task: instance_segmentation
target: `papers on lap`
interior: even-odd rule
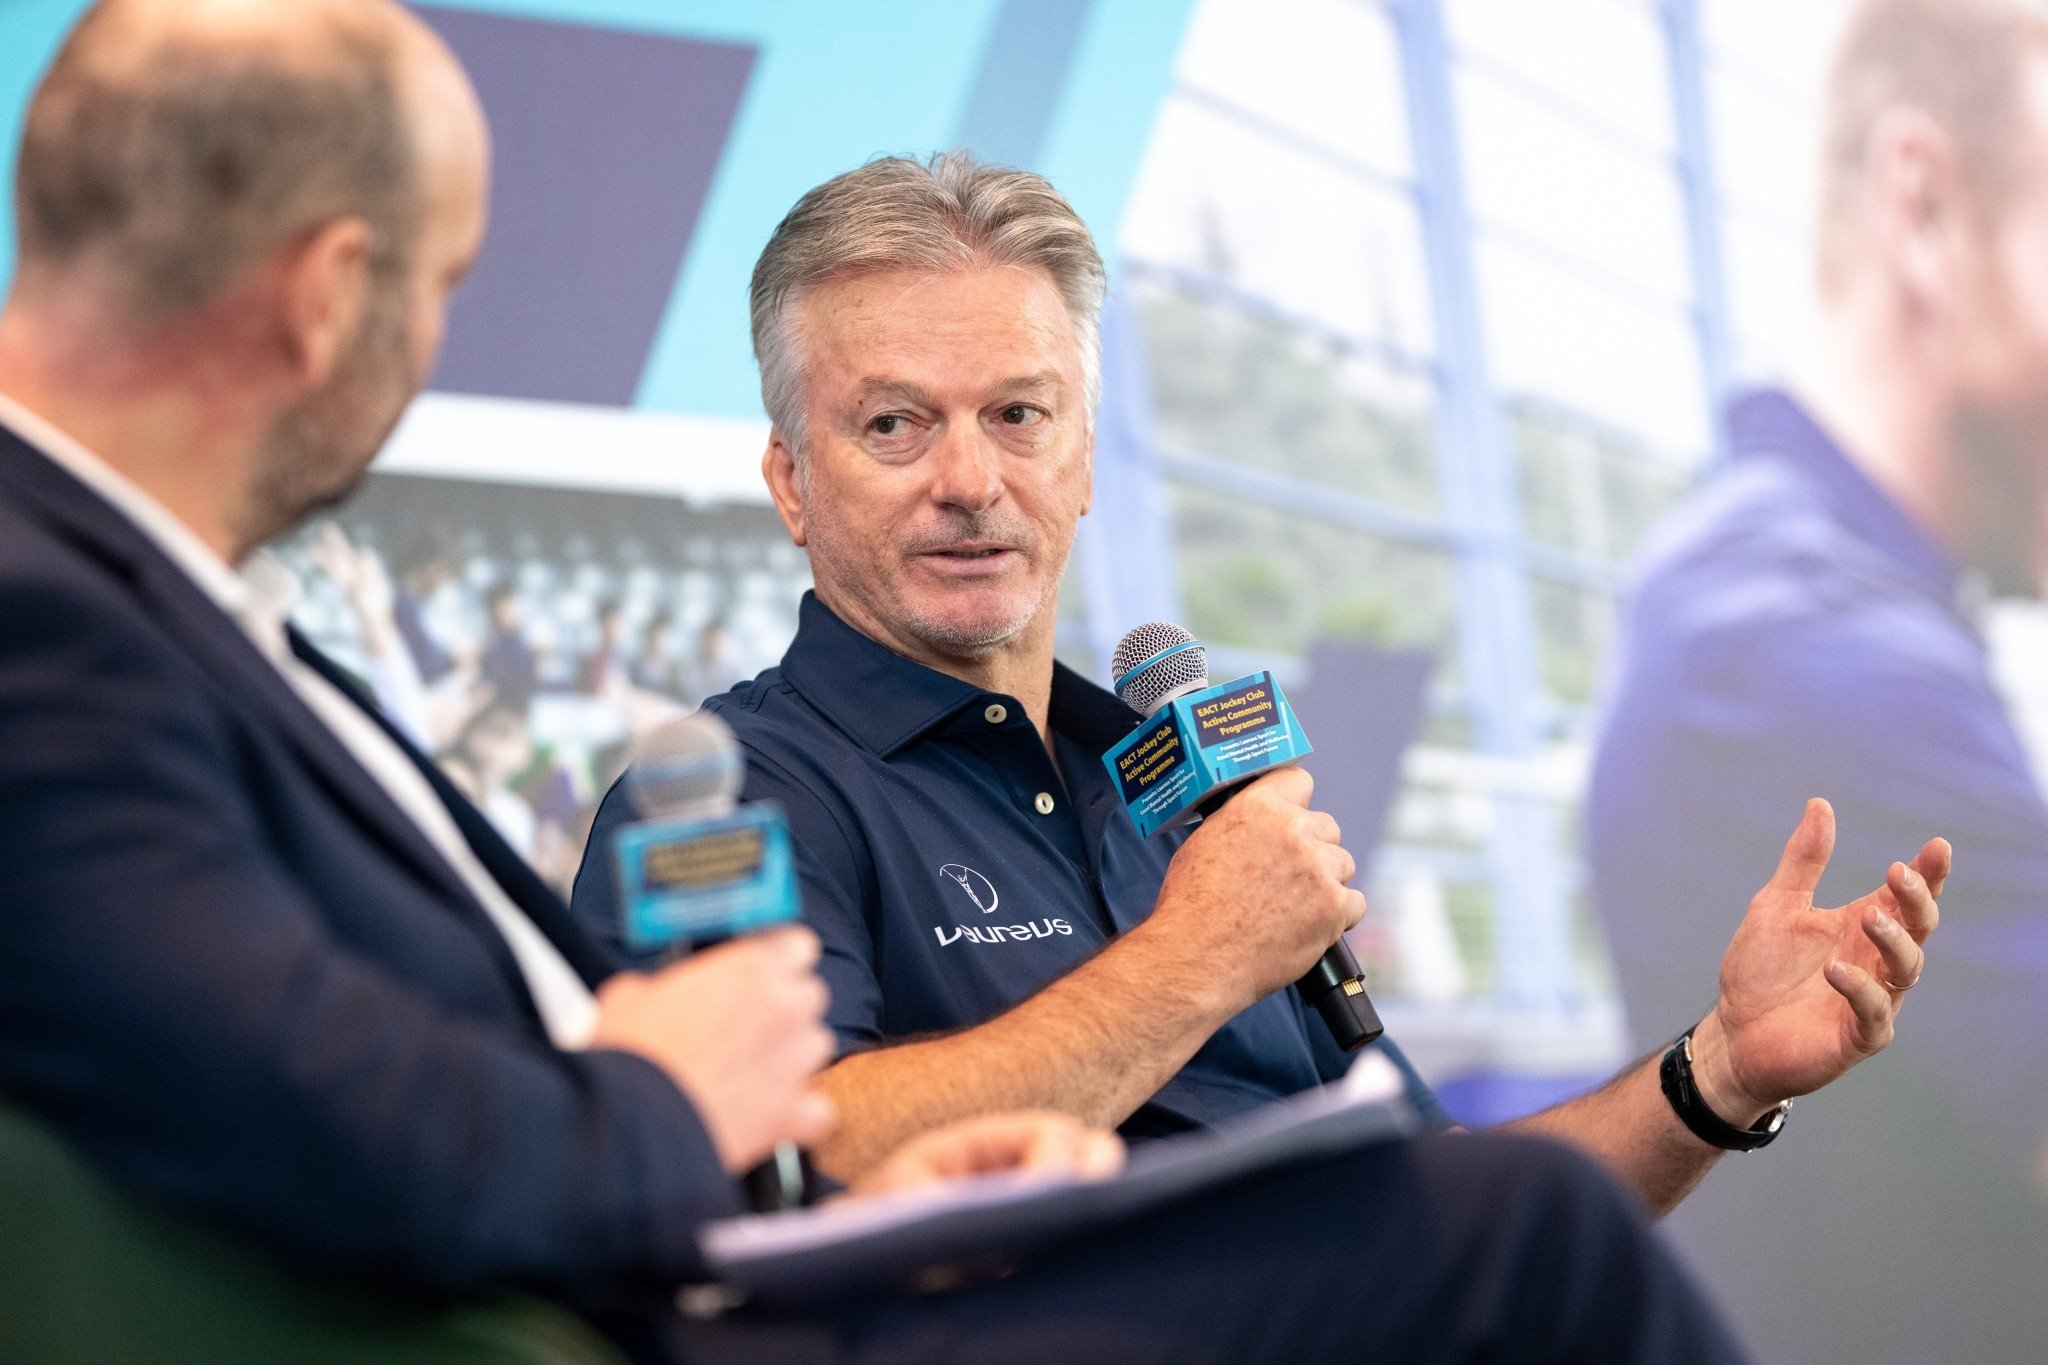
[[[943,1282],[950,1273],[1000,1267],[1047,1245],[1126,1221],[1212,1188],[1296,1161],[1340,1154],[1415,1133],[1422,1124],[1403,1098],[1399,1073],[1378,1053],[1367,1052],[1342,1082],[1271,1105],[1224,1128],[1150,1143],[1134,1151],[1123,1174],[1102,1182],[1012,1173],[955,1182],[902,1194],[839,1202],[781,1214],[744,1216],[708,1224],[701,1237],[708,1262],[721,1279],[756,1302],[787,1303],[833,1298],[876,1289]]]

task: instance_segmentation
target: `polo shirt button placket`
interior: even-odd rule
[[[1008,715],[1006,707],[999,703],[991,703],[984,710],[984,718],[991,725],[1000,725],[1006,721]]]
[[[1055,799],[1049,792],[1041,791],[1035,797],[1033,803],[1035,810],[1043,816],[1052,814],[1055,807]]]

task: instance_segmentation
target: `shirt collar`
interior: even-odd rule
[[[1963,573],[1937,541],[1866,475],[1795,398],[1779,389],[1757,389],[1738,396],[1729,406],[1727,419],[1732,459],[1740,461],[1774,460],[1793,468],[1819,489],[1840,524],[1903,571],[1910,581],[1942,602],[1957,603],[1963,587]]]
[[[1063,664],[1055,662],[1049,709],[1051,729],[1078,742],[1091,754],[1098,757],[1131,732],[1143,719],[1140,715],[1113,692],[1091,681]]]
[[[240,620],[250,608],[253,594],[241,575],[191,529],[158,500],[61,429],[12,398],[0,392],[0,422],[122,514],[228,615]]]
[[[904,657],[845,623],[812,592],[806,592],[800,605],[798,632],[781,664],[783,676],[811,703],[865,747],[886,759],[919,740],[963,710],[992,696],[979,687]],[[1113,694],[1055,662],[1050,703],[1051,726],[1100,754],[1137,724],[1140,717]]]

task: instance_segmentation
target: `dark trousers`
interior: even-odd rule
[[[676,1354],[691,1365],[960,1362],[964,1365],[1200,1365],[1501,1362],[1737,1362],[1744,1358],[1734,1340],[1626,1195],[1586,1158],[1555,1144],[1490,1134],[1426,1138],[1276,1171],[1035,1257],[1006,1278],[975,1287],[794,1314],[746,1310],[676,1329]]]

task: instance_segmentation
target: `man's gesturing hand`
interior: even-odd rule
[[[660,1066],[692,1100],[728,1171],[736,1175],[759,1164],[779,1141],[815,1144],[832,1128],[833,1110],[827,1097],[810,1089],[810,1081],[833,1054],[833,1038],[823,1024],[828,992],[814,969],[820,953],[817,937],[808,929],[786,928],[745,938],[694,955],[653,974],[624,972],[605,983],[598,993],[599,1021],[590,1047],[636,1052]]]
[[[1346,929],[1360,921],[1366,908],[1363,894],[1345,885],[1358,871],[1352,856],[1341,847],[1338,823],[1329,814],[1308,809],[1314,783],[1308,772],[1290,767],[1251,781],[1189,838],[1172,860],[1155,911],[1142,929],[1172,936],[1178,952],[1226,989],[1222,1004],[1230,1015],[1301,978]]]
[[[1721,963],[1719,1001],[1694,1035],[1695,1074],[1703,1099],[1728,1122],[1748,1127],[1779,1101],[1819,1089],[1889,1044],[1903,995],[1919,978],[1924,962],[1922,945],[1938,924],[1937,900],[1951,865],[1951,848],[1943,838],[1928,841],[1911,863],[1893,863],[1883,886],[1841,908],[1815,908],[1812,895],[1833,851],[1834,813],[1825,800],[1810,801],[1771,881],[1754,898]]]

